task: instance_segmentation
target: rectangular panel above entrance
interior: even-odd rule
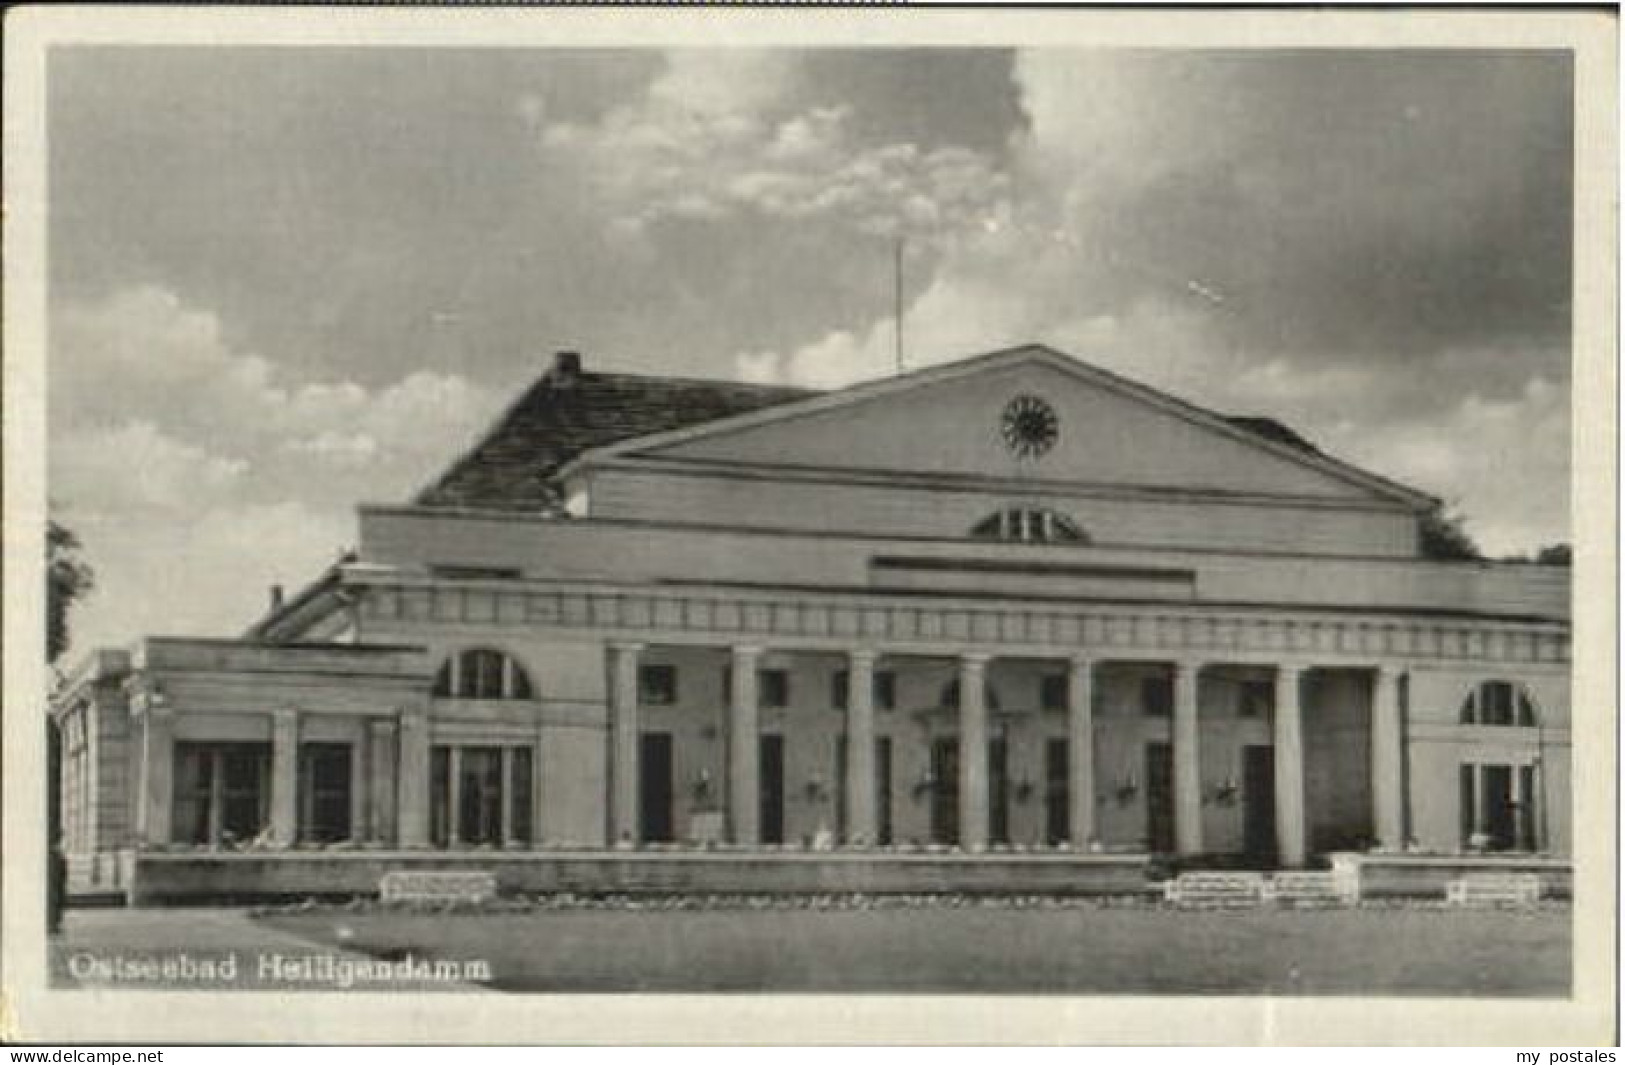
[[[870,558],[869,583],[875,590],[970,595],[1108,599],[1189,601],[1196,598],[1196,570],[1174,567],[1087,565],[1036,560],[1007,560],[961,557],[882,555]]]

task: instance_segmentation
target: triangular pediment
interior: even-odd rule
[[[621,457],[837,471],[1135,487],[1427,505],[1431,500],[1420,493],[1325,456],[1278,424],[1258,419],[1227,419],[1044,347],[1032,346],[983,356],[670,433],[624,442],[586,460]]]

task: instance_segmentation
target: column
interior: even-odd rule
[[[984,850],[987,843],[989,807],[987,734],[987,711],[985,693],[985,672],[990,656],[978,653],[961,655],[959,666],[959,705],[960,845],[966,851]]]
[[[1399,850],[1404,847],[1403,822],[1402,734],[1400,718],[1399,686],[1400,672],[1388,667],[1379,667],[1374,675],[1371,708],[1371,786],[1373,830],[1378,846],[1384,849]]]
[[[396,820],[399,842],[402,847],[416,848],[427,847],[430,842],[430,790],[431,739],[428,712],[424,709],[409,709],[401,712],[398,733],[397,809]]]
[[[847,762],[845,783],[847,820],[845,845],[871,847],[876,843],[875,802],[874,669],[877,655],[872,651],[855,650],[849,653],[846,735]]]
[[[729,772],[728,789],[729,822],[732,842],[752,846],[759,842],[759,817],[760,813],[758,667],[761,649],[753,647],[735,647],[733,651],[728,747]]]
[[[370,788],[367,770],[370,759],[370,733],[366,720],[356,720],[355,740],[350,746],[350,815],[349,840],[359,842],[368,838]]]
[[[388,720],[374,719],[369,724],[368,764],[369,768],[368,838],[375,843],[389,843],[394,841],[393,823],[395,818],[392,800],[395,793],[394,780],[394,769],[396,758],[394,747],[394,723]]]
[[[270,825],[273,845],[280,848],[292,847],[297,841],[298,829],[298,711],[291,709],[281,709],[272,714],[272,747]]]
[[[512,813],[515,782],[514,761],[514,747],[504,744],[500,749],[499,759],[501,788],[501,795],[499,815],[499,838],[501,848],[508,848],[515,840],[513,829]]]
[[[1093,697],[1094,665],[1091,659],[1079,657],[1072,660],[1068,688],[1068,786],[1070,834],[1073,847],[1078,850],[1087,850],[1095,838],[1095,803]]]
[[[547,740],[547,732],[543,715],[538,711],[531,757],[531,837],[530,844],[532,849],[539,849],[547,836],[545,830],[545,804],[543,798],[543,773],[542,762]]]
[[[455,850],[461,843],[461,817],[462,809],[461,768],[462,748],[456,744],[448,746],[446,795],[447,801],[447,847]]]
[[[610,843],[616,846],[637,846],[640,837],[639,776],[639,667],[640,644],[618,643],[609,647],[609,690],[611,747],[610,770]]]
[[[142,715],[141,779],[142,783],[141,802],[138,809],[142,842],[148,845],[162,846],[171,842],[173,761],[172,712],[165,708],[156,707],[149,701]]]
[[[1291,868],[1301,867],[1308,856],[1305,815],[1301,689],[1302,671],[1296,666],[1282,665],[1276,670],[1273,715],[1273,750],[1276,833],[1279,865]]]
[[[1199,664],[1192,662],[1175,663],[1173,675],[1173,750],[1175,845],[1178,853],[1184,855],[1202,853],[1203,843],[1199,739],[1198,688]]]

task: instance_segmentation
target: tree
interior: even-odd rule
[[[93,570],[81,555],[81,543],[71,530],[53,520],[48,520],[46,543],[47,589],[46,639],[48,663],[54,664],[69,646],[68,616],[73,604],[89,593],[95,583]],[[55,718],[48,714],[45,723],[46,737],[47,837],[50,842],[46,873],[46,926],[49,933],[60,932],[66,887],[66,860],[62,850],[60,799],[62,740]]]
[[[94,571],[82,557],[80,541],[71,530],[51,519],[48,523],[46,549],[47,571],[47,605],[46,632],[48,662],[54,663],[66,650],[69,644],[68,617],[73,604],[85,597],[94,586]]]
[[[1570,544],[1560,543],[1542,547],[1536,554],[1534,562],[1540,565],[1567,567],[1572,566],[1572,549]]]
[[[1447,514],[1442,507],[1436,507],[1423,515],[1420,530],[1421,534],[1420,543],[1423,557],[1436,560],[1481,561],[1485,558],[1483,553],[1465,529],[1465,517],[1459,514]]]

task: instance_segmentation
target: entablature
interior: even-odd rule
[[[1562,665],[1569,660],[1569,630],[1563,623],[1531,619],[1274,609],[1260,605],[1173,603],[1031,603],[846,595],[802,590],[632,587],[621,585],[545,582],[448,582],[374,571],[355,575],[364,624],[391,633],[449,630],[463,633],[492,628],[590,631],[605,638],[680,644],[759,643],[836,651],[857,645],[901,653],[955,653],[970,645],[1009,655],[1065,656],[1083,648],[1116,658],[1168,659],[1198,655],[1205,661],[1281,661],[1299,658],[1323,663],[1374,664],[1396,660],[1472,661]]]

